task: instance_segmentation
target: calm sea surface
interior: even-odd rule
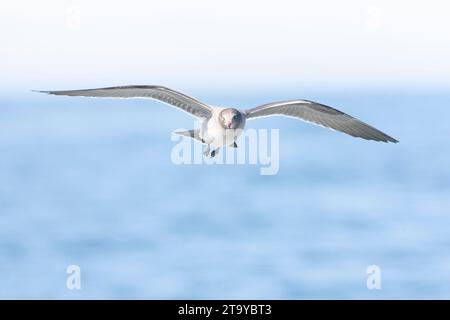
[[[398,145],[369,142],[286,118],[267,118],[247,123],[250,128],[280,128],[280,170],[276,176],[262,176],[257,165],[174,165],[170,156],[175,142],[170,140],[172,130],[193,127],[192,117],[152,101],[105,100],[46,96],[27,92],[20,98],[0,98],[0,298],[88,299],[115,298],[270,299],[337,299],[450,298],[450,94],[315,94],[302,97],[334,106],[375,126],[400,140]],[[271,101],[298,98],[298,93],[279,95],[225,97],[212,94],[196,95],[208,102],[245,108]],[[68,290],[66,269],[70,264],[81,267],[81,290]],[[374,264],[381,268],[381,290],[368,290],[366,268]]]

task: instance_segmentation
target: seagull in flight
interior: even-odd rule
[[[56,95],[113,98],[144,98],[157,100],[181,110],[187,113],[201,121],[200,129],[178,132],[177,134],[189,137],[199,141],[207,145],[205,155],[213,158],[221,147],[238,147],[236,141],[243,131],[247,120],[270,116],[287,116],[345,133],[351,136],[376,141],[397,143],[397,140],[375,128],[343,112],[328,106],[308,100],[292,100],[269,103],[246,110],[240,110],[233,108],[212,106],[184,94],[163,86],[147,85],[132,85],[128,86],[120,86],[91,89],[60,91],[38,91],[38,92]]]

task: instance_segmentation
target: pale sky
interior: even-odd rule
[[[55,89],[130,84],[157,84],[177,87],[220,88],[239,90],[262,88],[308,86],[316,88],[413,88],[450,88],[450,4],[446,1],[370,1],[364,0],[320,1],[208,1],[202,0],[180,1],[86,1],[82,0],[60,1],[47,0],[35,1],[12,0],[4,2],[0,8],[0,71],[3,90]]]

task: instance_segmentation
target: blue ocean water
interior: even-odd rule
[[[170,156],[174,142],[170,140],[173,129],[192,127],[192,119],[185,114],[152,101],[108,100],[46,96],[27,92],[20,98],[2,98],[0,102],[0,298],[87,299],[170,299],[174,298],[209,299],[343,299],[450,298],[450,125],[450,93],[409,93],[313,94],[300,96],[334,106],[375,126],[400,140],[397,145],[368,142],[287,118],[269,118],[247,123],[252,128],[280,128],[280,171],[274,176],[261,176],[257,165],[173,165]],[[297,92],[278,94],[224,96],[208,93],[196,96],[207,102],[245,108],[271,101],[299,97]],[[66,269],[70,264],[81,267],[81,290],[68,290]],[[368,290],[366,268],[375,264],[381,268],[381,290]]]

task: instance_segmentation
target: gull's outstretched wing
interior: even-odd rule
[[[359,137],[367,140],[371,140],[397,143],[398,141],[384,133],[373,127],[336,109],[308,100],[291,100],[271,103],[256,107],[245,111],[247,119],[277,115],[293,117],[345,133],[354,137]]]
[[[178,108],[194,116],[201,118],[210,118],[211,114],[211,107],[206,104],[186,95],[165,87],[160,86],[142,85],[132,85],[130,86],[124,86],[89,89],[79,90],[57,91],[37,91],[39,92],[56,95],[94,97],[117,98],[145,98],[157,100]]]

